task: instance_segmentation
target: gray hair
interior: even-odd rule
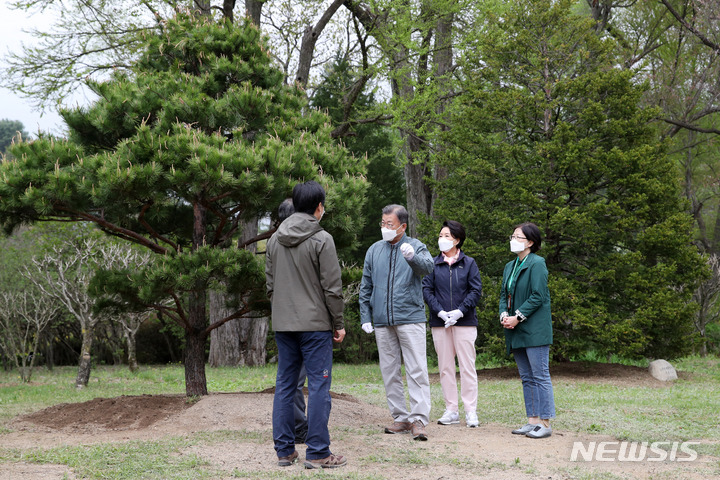
[[[401,224],[407,224],[409,216],[408,212],[404,206],[395,204],[385,206],[382,210],[382,214],[385,215],[391,214],[395,214]]]

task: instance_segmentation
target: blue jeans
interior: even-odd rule
[[[330,442],[328,424],[331,407],[330,391],[332,364],[332,331],[320,332],[275,332],[275,338],[278,349],[278,366],[273,407],[273,436],[275,449],[279,458],[290,455],[295,449],[295,398],[300,370],[303,362],[307,371],[308,387],[308,407],[307,418],[308,424],[306,459],[311,460],[328,457],[331,453],[329,448]]]
[[[553,389],[549,371],[549,345],[514,349],[512,350],[522,382],[525,405],[527,417],[538,417],[542,419],[555,418],[555,407]]]

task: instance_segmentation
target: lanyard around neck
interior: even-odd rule
[[[511,290],[512,284],[517,275],[519,275],[520,269],[526,260],[527,260],[528,256],[527,255],[523,261],[518,264],[519,260],[519,256],[516,260],[512,272],[508,280],[507,289],[509,291]]]

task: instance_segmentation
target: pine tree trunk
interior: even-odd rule
[[[210,349],[208,362],[211,367],[230,366],[239,366],[241,357],[240,350],[240,329],[237,320],[232,320],[213,330],[210,335]],[[211,324],[225,317],[231,313],[225,306],[225,296],[218,292],[212,291],[210,293],[209,312]]]
[[[436,110],[438,117],[438,128],[442,131],[448,131],[450,122],[446,112],[447,106],[451,97],[452,83],[450,76],[453,62],[453,29],[454,17],[453,12],[439,17],[436,26],[435,52],[433,56],[434,70],[441,93],[445,100],[439,98]],[[434,169],[434,180],[443,183],[447,178],[447,168],[436,165]],[[432,192],[429,210],[430,215],[434,217],[434,206],[438,198],[438,192]],[[441,141],[436,147],[438,154],[446,149]]]
[[[82,329],[82,344],[78,372],[76,380],[76,388],[84,388],[88,384],[91,371],[91,353],[94,331],[95,330],[87,326]]]
[[[188,324],[185,328],[186,335],[185,362],[186,396],[193,396],[208,395],[205,371],[205,348],[207,337],[205,331],[208,325],[207,298],[207,285],[201,280],[197,280],[194,289],[189,293],[188,304]],[[197,202],[193,206],[194,219],[193,226],[193,251],[201,247],[204,243],[206,237],[207,221],[206,217],[207,213],[204,207]]]
[[[428,174],[428,168],[427,149],[423,146],[423,141],[412,132],[401,132],[404,140],[404,150],[407,162],[404,170],[406,182],[406,205],[409,215],[408,234],[412,237],[417,236],[417,229],[419,225],[419,218],[423,215],[430,215],[432,208],[432,191],[427,182]],[[412,83],[411,70],[408,60],[409,52],[405,46],[398,46],[396,52],[392,54],[395,66],[392,76],[394,81],[393,96],[400,99],[404,103],[410,103],[416,94]]]
[[[222,9],[224,18],[233,23],[234,21],[233,9],[234,9],[236,1],[234,0],[223,0],[223,5]]]
[[[266,348],[267,336],[269,330],[270,320],[269,316],[255,319],[241,319],[242,330],[244,334],[241,338],[246,339],[245,347],[240,350],[244,353],[243,361],[243,365],[248,366],[254,366],[265,365],[267,354]]]
[[[269,317],[248,319],[235,319],[228,322],[211,332],[209,363],[210,367],[231,366],[251,366],[264,365],[266,361],[266,344],[269,325]],[[216,314],[219,318],[230,313],[224,306],[224,298],[216,292],[211,292],[210,298],[211,312],[211,322],[215,321]]]
[[[207,337],[204,333],[207,323],[207,315],[205,301],[206,295],[204,290],[199,289],[190,294],[189,309],[189,328],[186,328],[185,365],[186,396],[199,396],[208,394],[205,370],[205,349]]]
[[[247,366],[264,365],[266,357],[266,344],[269,322],[269,318],[254,318],[252,319],[237,319],[229,321],[211,332],[209,363],[210,367],[231,366]],[[214,323],[234,313],[225,307],[225,299],[222,294],[215,292],[210,292],[210,322]],[[252,219],[244,224],[240,241],[243,243],[257,235],[257,219]],[[255,251],[256,245],[252,244],[245,247],[251,251]]]
[[[419,220],[422,215],[430,215],[432,210],[432,191],[427,182],[426,160],[422,160],[419,164],[414,164],[413,160],[418,154],[427,155],[413,138],[406,137],[406,143],[405,147],[408,159],[405,169],[406,189],[406,205],[409,215],[408,235],[416,238],[419,224]]]

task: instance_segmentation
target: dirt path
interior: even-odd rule
[[[545,479],[598,478],[614,475],[618,478],[639,479],[659,478],[678,479],[705,479],[718,459],[700,456],[695,462],[570,462],[573,441],[611,441],[615,438],[555,430],[552,437],[540,441],[513,435],[505,425],[483,424],[478,428],[470,430],[462,425],[444,426],[433,424],[428,425],[429,442],[416,442],[408,435],[386,435],[381,432],[389,417],[386,408],[371,405],[346,395],[334,395],[330,422],[333,452],[346,455],[350,463],[344,468],[325,472],[340,477],[354,472],[361,476],[373,475],[391,480],[426,479]],[[234,468],[252,478],[253,473],[285,471],[289,473],[313,475],[299,464],[283,469],[277,467],[271,439],[272,392],[256,393],[212,394],[189,406],[183,396],[143,396],[97,399],[81,404],[62,404],[16,419],[12,433],[1,435],[3,447],[23,449],[69,445],[122,442],[133,440],[156,440],[163,437],[224,430],[248,432],[247,439],[189,448],[181,453],[198,455],[230,479]],[[0,480],[15,480],[76,478],[64,465],[0,464]],[[637,386],[639,381],[652,385],[655,381],[642,369],[637,372],[625,370],[620,384],[627,381]],[[590,381],[613,381],[612,376],[606,372]],[[497,368],[493,375],[498,379],[511,372]],[[298,445],[300,459],[304,458],[305,445]],[[560,380],[565,374],[555,369],[554,378]]]

